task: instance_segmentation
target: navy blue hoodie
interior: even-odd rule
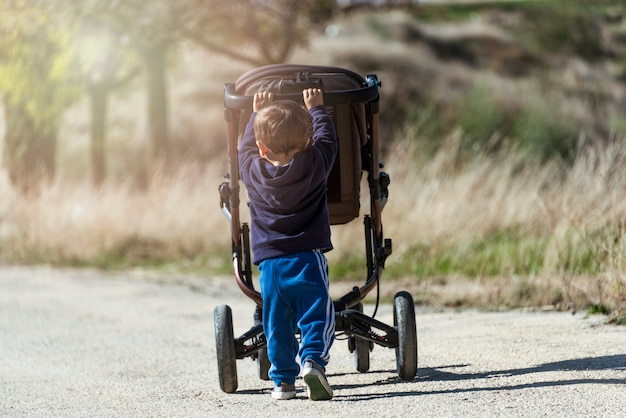
[[[336,134],[332,121],[323,106],[319,105],[309,109],[313,126],[312,145],[307,149],[295,154],[291,162],[283,166],[275,166],[259,155],[253,125],[256,113],[252,114],[244,132],[239,151],[240,175],[248,193],[251,221],[251,239],[254,258],[253,262],[257,264],[266,259],[304,251],[317,250],[326,251],[332,249],[326,191],[327,187],[327,178],[335,160],[338,148]]]

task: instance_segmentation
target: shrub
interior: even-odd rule
[[[527,24],[521,26],[521,33],[528,41],[532,48],[539,51],[556,53],[577,55],[588,60],[600,59],[604,54],[601,28],[591,2],[581,1],[559,1],[557,2],[540,2],[524,7]]]
[[[473,150],[478,151],[487,150],[494,145],[491,141],[493,135],[500,133],[504,129],[506,117],[504,110],[488,87],[478,84],[468,91],[460,100],[458,104],[458,108],[459,118],[458,122],[463,131],[466,138],[466,145]]]
[[[571,161],[576,152],[576,139],[578,128],[576,124],[560,111],[558,106],[553,106],[550,100],[543,97],[538,97],[530,101],[520,113],[513,122],[513,129],[512,136],[521,149],[546,161],[557,156]]]

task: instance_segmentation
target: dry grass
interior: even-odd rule
[[[468,161],[460,154],[461,132],[450,133],[437,154],[427,159],[420,132],[411,127],[396,131],[396,139],[386,153],[385,169],[391,176],[390,199],[383,216],[385,235],[393,239],[394,252],[387,262],[388,270],[396,271],[394,285],[382,285],[383,296],[391,295],[398,288],[410,289],[417,301],[433,305],[498,307],[503,306],[550,306],[562,309],[600,303],[623,311],[626,304],[626,250],[623,238],[626,215],[626,179],[621,170],[626,159],[626,144],[619,140],[576,156],[572,168],[565,171],[558,161],[537,165],[522,160],[512,151]],[[119,98],[112,110],[109,155],[117,156],[110,161],[110,179],[98,189],[87,180],[87,121],[82,109],[74,109],[62,132],[59,177],[35,196],[18,195],[0,171],[0,259],[10,262],[48,262],[58,264],[93,264],[103,267],[148,263],[152,260],[177,263],[182,270],[186,262],[202,269],[219,270],[229,258],[229,227],[218,208],[217,188],[226,165],[221,102],[222,83],[234,80],[244,69],[212,57],[196,57],[190,63],[185,55],[181,68],[193,70],[193,74],[174,72],[176,90],[172,94],[174,105],[172,126],[180,145],[203,144],[203,154],[215,157],[203,165],[184,163],[167,176],[158,170],[147,176],[143,161],[146,146],[144,122],[136,110],[144,107],[140,94]],[[517,229],[521,236],[546,241],[540,270],[526,275],[503,270],[498,276],[481,275],[472,277],[455,274],[420,277],[411,268],[417,257],[437,258],[445,248],[460,248],[506,229]],[[363,241],[363,224],[357,219],[348,225],[332,227],[335,250],[328,255],[331,264],[364,255],[360,246]],[[441,79],[431,80],[439,65],[422,57],[417,75],[441,95],[451,94],[450,84],[464,85],[467,71],[452,71],[453,84]],[[316,64],[343,65],[338,50],[331,51],[329,41],[313,41],[311,51],[300,51],[293,60],[306,63],[313,55]],[[563,261],[563,253],[579,250],[601,255],[600,267],[592,273],[576,272]],[[415,56],[393,43],[382,49],[390,62],[400,56]],[[361,48],[346,36],[347,50],[368,50],[371,43],[361,38]],[[378,71],[386,89],[394,90],[394,79],[385,80],[385,68]],[[362,207],[366,210],[369,196],[363,184]],[[416,253],[416,247],[428,248],[427,252]]]
[[[499,231],[517,229],[521,236],[547,243],[539,271],[528,276],[503,271],[496,277],[481,276],[470,278],[455,275],[416,278],[408,271],[403,284],[426,302],[447,305],[469,305],[490,307],[530,305],[534,306],[551,305],[557,308],[582,307],[592,304],[623,307],[626,299],[624,224],[626,217],[626,178],[621,171],[626,153],[624,141],[616,141],[601,149],[590,149],[579,156],[571,169],[565,169],[556,161],[544,165],[524,163],[513,153],[497,158],[478,158],[459,167],[457,163],[458,137],[456,133],[431,161],[420,160],[415,142],[396,143],[386,165],[392,179],[390,201],[384,212],[385,234],[394,239],[394,253],[388,260],[387,266],[401,269],[414,263],[416,245],[427,247],[432,258],[440,256],[440,249],[450,247],[462,248],[466,244],[490,237]],[[350,234],[335,234],[337,248],[350,248],[358,233],[355,228]],[[574,268],[570,263],[584,258],[590,253],[589,267]],[[348,255],[339,251],[335,256],[339,259]]]
[[[433,159],[420,158],[419,141],[414,140],[416,133],[405,132],[402,136],[409,139],[396,141],[385,160],[386,170],[391,175],[390,200],[384,212],[384,234],[394,240],[394,251],[387,264],[398,272],[413,262],[415,245],[427,246],[435,258],[438,249],[487,237],[500,230],[519,227],[525,235],[548,238],[543,266],[539,273],[525,277],[504,272],[498,277],[465,278],[454,275],[416,278],[410,271],[398,277],[398,284],[383,290],[383,296],[400,286],[412,290],[419,301],[435,305],[511,306],[528,305],[586,306],[591,303],[618,306],[624,303],[626,249],[622,239],[626,214],[626,178],[620,170],[626,157],[626,145],[619,140],[599,150],[591,150],[579,156],[570,170],[564,170],[556,161],[545,165],[522,163],[512,152],[497,158],[479,158],[459,165],[459,133],[452,135]],[[203,257],[203,268],[219,267],[227,256],[228,225],[219,211],[217,188],[225,162],[217,160],[201,169],[194,165],[181,166],[167,177],[158,173],[148,180],[148,188],[138,188],[133,181],[112,180],[96,189],[86,180],[72,180],[62,176],[35,196],[21,196],[15,192],[3,174],[0,178],[0,241],[3,260],[18,262],[51,262],[56,264],[115,263],[115,257],[138,263],[153,259],[175,262]],[[564,248],[583,248],[587,246],[603,247],[602,271],[598,274],[575,275],[562,263]],[[349,224],[332,228],[336,250],[329,254],[330,263],[337,263],[347,256],[364,254],[356,242],[363,242],[362,223],[357,220]],[[364,187],[362,207],[366,210],[368,194]]]
[[[41,190],[40,194],[32,196],[17,196],[4,180],[0,192],[3,203],[1,221],[2,228],[3,258],[13,261],[47,261],[55,264],[116,263],[115,256],[140,263],[147,260],[173,260],[189,258],[226,246],[228,234],[219,234],[227,223],[218,214],[218,202],[215,183],[220,174],[211,167],[201,170],[183,166],[172,175],[164,176],[157,174],[151,179],[149,188],[141,191],[131,184],[107,183],[97,189],[87,181],[57,181]]]
[[[526,235],[548,237],[542,271],[529,276],[503,273],[497,277],[466,277],[455,275],[417,278],[407,267],[406,275],[396,273],[396,285],[382,287],[384,297],[399,287],[410,289],[419,301],[435,305],[466,305],[490,307],[528,305],[555,305],[559,308],[584,307],[591,303],[617,307],[624,302],[626,248],[623,243],[626,179],[619,170],[626,155],[626,146],[618,141],[600,151],[590,151],[576,159],[573,169],[565,171],[557,164],[521,166],[513,155],[495,159],[484,158],[459,166],[454,162],[457,137],[453,135],[435,158],[421,161],[415,141],[397,142],[386,159],[386,170],[391,176],[390,200],[384,211],[384,234],[394,240],[394,251],[387,266],[397,272],[414,262],[416,244],[428,247],[432,256],[438,257],[438,249],[479,239],[508,228],[521,228]],[[57,180],[35,196],[22,196],[14,192],[4,175],[0,178],[0,237],[3,259],[16,262],[50,262],[56,264],[116,264],[116,257],[140,264],[154,259],[173,262],[203,257],[203,269],[219,267],[228,256],[228,226],[218,209],[217,185],[220,181],[221,167],[217,162],[199,170],[196,166],[181,167],[171,176],[154,175],[147,189],[139,189],[132,183],[109,182],[96,189],[87,181]],[[562,262],[563,248],[586,248],[585,246],[603,247],[605,256],[600,274],[574,275]],[[348,225],[333,227],[333,239],[336,249],[328,255],[332,265],[349,256],[361,256],[362,223],[357,219]],[[367,210],[368,192],[363,188],[363,209]]]

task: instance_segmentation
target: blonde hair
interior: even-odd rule
[[[291,151],[305,148],[309,140],[311,128],[311,119],[308,112],[299,104],[290,100],[279,100],[262,109],[258,112],[254,121],[254,130],[257,141],[263,142],[268,149],[275,153],[288,153]]]

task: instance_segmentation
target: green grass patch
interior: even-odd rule
[[[426,277],[456,275],[462,275],[474,277],[519,274],[532,275],[540,272],[543,265],[543,255],[548,242],[546,238],[525,237],[513,229],[498,232],[488,237],[455,245],[449,244],[442,247],[431,246],[424,244],[415,244],[401,255],[392,254],[388,260],[385,271],[386,277],[399,278],[408,276],[419,277]],[[349,255],[330,265],[331,276],[336,279],[351,279],[362,276],[365,269],[365,256]]]
[[[365,256],[364,254],[347,254],[342,256],[340,260],[336,262],[329,262],[329,275],[332,280],[346,280],[365,279],[367,274],[367,270]]]
[[[622,256],[620,252],[623,229],[614,225],[608,225],[604,227],[588,231],[569,230],[562,237],[553,239],[558,250],[558,254],[556,262],[556,269],[572,275],[598,274],[610,271],[615,268],[615,262]]]
[[[502,10],[513,10],[520,7],[520,5],[505,0],[503,1],[486,1],[484,2],[476,1],[471,4],[426,4],[415,7],[412,11],[412,15],[418,20],[426,22],[438,22],[442,21],[451,22],[461,22],[473,19],[482,12],[495,9]]]
[[[80,255],[67,256],[52,250],[42,250],[35,248],[24,249],[19,260],[6,259],[5,262],[18,262],[24,264],[47,264],[60,267],[95,268],[106,271],[121,271],[138,268],[166,273],[186,274],[224,275],[233,273],[231,248],[218,247],[207,250],[186,251],[162,242],[134,237],[92,256]]]
[[[588,233],[583,236],[570,232],[555,245],[553,237],[543,237],[526,234],[515,228],[495,232],[488,236],[457,243],[448,243],[440,245],[415,244],[401,255],[392,254],[387,263],[386,275],[390,277],[427,277],[457,275],[472,277],[507,276],[518,275],[532,276],[557,271],[571,275],[599,274],[611,268],[606,249],[606,240],[615,238],[606,234],[611,232],[604,229]],[[346,272],[351,272],[358,263],[365,263],[361,258],[349,257],[338,266],[334,267],[334,271],[341,276]],[[546,253],[549,246],[556,246],[556,261],[546,267]],[[577,239],[567,238],[575,234]]]
[[[590,305],[587,309],[587,314],[592,315],[596,315],[598,314],[603,315],[607,315],[611,313],[611,309],[607,306],[602,304],[595,304],[595,303]]]
[[[622,326],[626,325],[626,312],[623,312],[610,320],[609,322],[616,325],[622,325]]]
[[[440,247],[430,246],[423,244],[415,245],[403,255],[400,262],[389,263],[388,269],[391,276],[403,276],[410,275],[418,277],[423,277],[458,274],[473,277],[522,274],[531,275],[539,273],[543,265],[543,257],[548,239],[522,235],[516,228],[497,232],[488,237],[455,244],[448,244]]]

